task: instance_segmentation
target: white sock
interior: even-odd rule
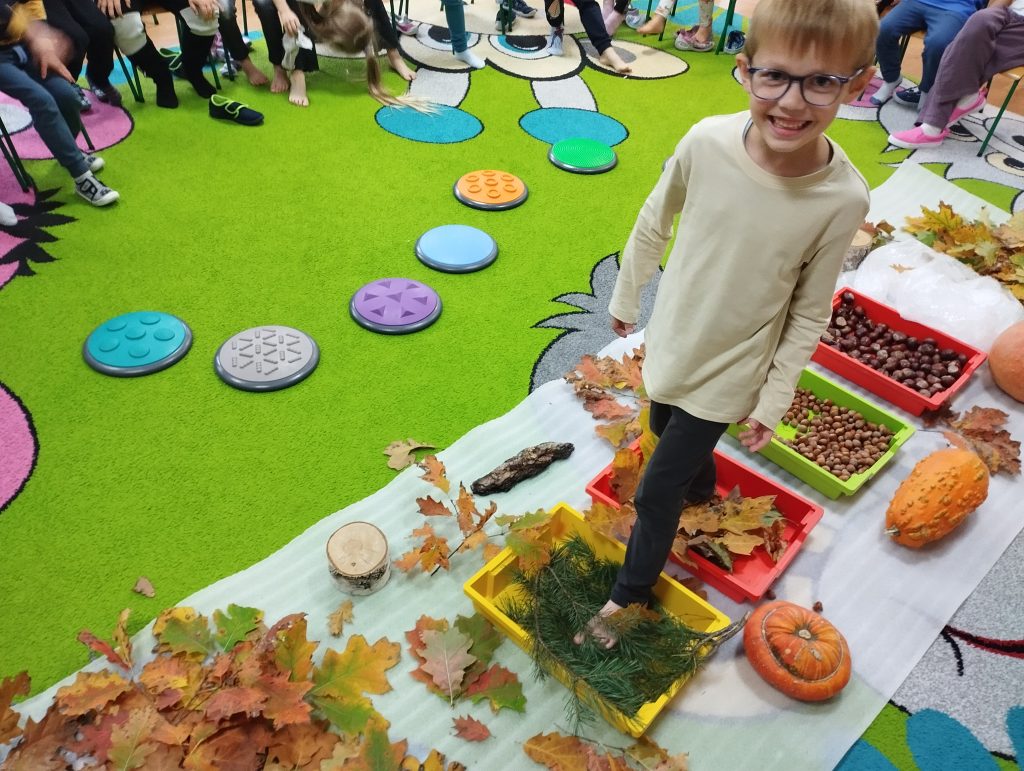
[[[0,225],[7,227],[17,225],[18,219],[13,209],[8,205],[6,203],[0,202]]]
[[[467,49],[460,52],[454,52],[454,57],[467,64],[474,69],[482,69],[486,66],[486,62],[478,57]]]
[[[942,135],[942,129],[928,124],[922,124],[920,128],[926,136],[935,137]]]
[[[962,109],[968,107],[975,102],[979,95],[979,92],[974,92],[960,98],[955,107]]]
[[[885,81],[872,97],[879,101],[884,101],[889,99],[893,94],[902,81],[898,80],[891,83]]]

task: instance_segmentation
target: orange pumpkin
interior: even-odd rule
[[[996,339],[989,353],[989,365],[994,381],[999,388],[1019,402],[1024,402],[1024,322],[1019,322],[1005,329]]]
[[[909,476],[902,481],[891,501],[886,513],[886,532],[897,543],[912,548],[917,548],[946,536],[986,499],[988,493],[989,473],[983,461],[973,452],[958,448],[948,448],[931,453],[916,464]]]
[[[851,672],[851,658],[847,643],[841,633],[823,617],[811,610],[786,601],[773,601],[765,604],[756,609],[745,624],[743,638],[746,655],[754,670],[768,683],[786,695],[802,701],[821,701],[831,698],[848,683]]]

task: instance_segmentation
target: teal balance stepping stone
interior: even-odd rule
[[[617,157],[615,151],[610,147],[596,140],[584,138],[572,138],[559,141],[552,146],[548,154],[549,159],[555,166],[574,173],[593,174],[607,172],[617,165]]]
[[[436,227],[422,234],[415,245],[415,252],[419,260],[430,267],[443,272],[454,273],[468,273],[486,268],[494,262],[498,254],[498,246],[492,237],[480,229],[464,225],[453,224]]]
[[[150,311],[137,311],[115,317],[98,326],[88,337],[83,345],[83,357],[91,367],[104,374],[123,377],[140,376],[163,370],[180,360],[190,349],[192,342],[192,332],[186,323],[172,314]]]

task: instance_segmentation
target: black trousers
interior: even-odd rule
[[[610,37],[605,26],[601,8],[595,0],[573,0],[579,13],[585,32],[598,53],[602,53],[612,45]],[[550,27],[562,27],[564,23],[564,0],[545,0],[545,14]]]
[[[43,0],[48,23],[68,36],[73,44],[74,56],[67,67],[75,79],[80,75],[84,59],[88,57],[87,75],[98,86],[109,86],[109,79],[113,66],[114,32],[109,20],[97,7],[94,0]]]
[[[272,65],[280,66],[284,56],[283,37],[284,33],[279,16],[272,0],[254,0],[254,7],[260,20],[262,30],[267,47],[269,61]],[[313,72],[319,69],[316,52],[300,48],[296,56],[295,69],[305,72]],[[301,20],[303,17],[294,0],[288,0],[288,6]],[[305,29],[306,34],[315,42],[315,38]]]
[[[623,606],[633,603],[650,603],[652,589],[669,555],[678,527],[681,511],[687,502],[708,499],[714,492],[716,480],[713,451],[728,424],[709,421],[692,416],[678,407],[652,402],[650,424],[659,441],[647,465],[635,496],[637,519],[628,542],[626,556],[611,593],[611,600]]]

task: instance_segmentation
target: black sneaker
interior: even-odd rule
[[[86,95],[84,90],[76,83],[71,84],[77,95],[81,111],[84,112],[91,110],[93,105]]]
[[[106,186],[90,172],[75,180],[75,187],[77,194],[93,205],[99,207],[106,206],[118,200],[120,196],[117,192]]]
[[[113,85],[108,82],[105,84],[100,84],[93,81],[87,77],[90,89],[97,99],[106,104],[119,108],[122,104],[122,98],[119,91]]]
[[[921,98],[921,90],[917,87],[902,89],[897,89],[893,95],[893,99],[898,102],[905,105],[915,107],[919,105]]]
[[[232,121],[241,125],[250,126],[257,126],[262,124],[264,120],[264,115],[252,109],[240,102],[231,100],[215,93],[209,100],[209,115],[214,118]]]
[[[516,17],[515,13],[510,6],[507,0],[501,3],[500,7],[495,20],[495,28],[497,32],[511,31],[515,25]]]

